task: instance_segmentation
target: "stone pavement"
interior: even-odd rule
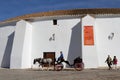
[[[69,70],[57,71],[42,71],[38,69],[26,69],[18,70],[14,69],[16,70],[12,69],[0,69],[0,80],[120,80],[120,70],[115,70],[99,69],[86,69],[82,71]]]

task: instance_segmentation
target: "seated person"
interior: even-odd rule
[[[62,51],[60,51],[60,56],[58,58],[57,62],[60,63],[64,61],[64,57]]]
[[[71,66],[69,62],[67,61],[65,61],[62,51],[60,51],[60,56],[58,58],[57,63],[60,64],[63,62],[64,62],[70,66]]]

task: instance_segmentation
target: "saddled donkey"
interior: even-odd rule
[[[51,65],[51,63],[54,61],[50,58],[37,58],[35,59],[34,59],[33,63],[34,65],[37,61],[39,63],[39,67],[42,66],[42,69],[44,64],[48,64],[47,71],[48,69]]]

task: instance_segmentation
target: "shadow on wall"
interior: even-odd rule
[[[7,22],[9,23],[5,24],[6,23],[0,24],[0,27],[9,26],[16,26],[16,22],[18,21],[14,22]]]
[[[79,56],[82,57],[82,32],[81,23],[80,22],[76,24],[72,29],[71,39],[69,48],[67,60],[71,63],[69,64],[73,64],[73,60],[77,57]]]
[[[7,43],[3,57],[1,65],[2,68],[10,68],[10,60],[12,48],[14,36],[14,31],[12,34],[8,36],[8,40]]]

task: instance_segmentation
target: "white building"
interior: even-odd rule
[[[109,54],[113,59],[113,56],[117,56],[118,60],[118,66],[120,66],[120,62],[119,64],[120,58],[120,9],[75,9],[73,10],[66,10],[56,11],[37,13],[33,14],[29,14],[17,17],[0,22],[0,67],[5,68],[18,69],[31,68],[33,64],[33,59],[40,57],[53,56],[51,57],[57,58],[59,55],[59,51],[63,51],[65,59],[73,63],[73,61],[77,56],[81,56],[85,65],[85,68],[92,68],[105,67],[107,66],[105,62],[106,59]]]

